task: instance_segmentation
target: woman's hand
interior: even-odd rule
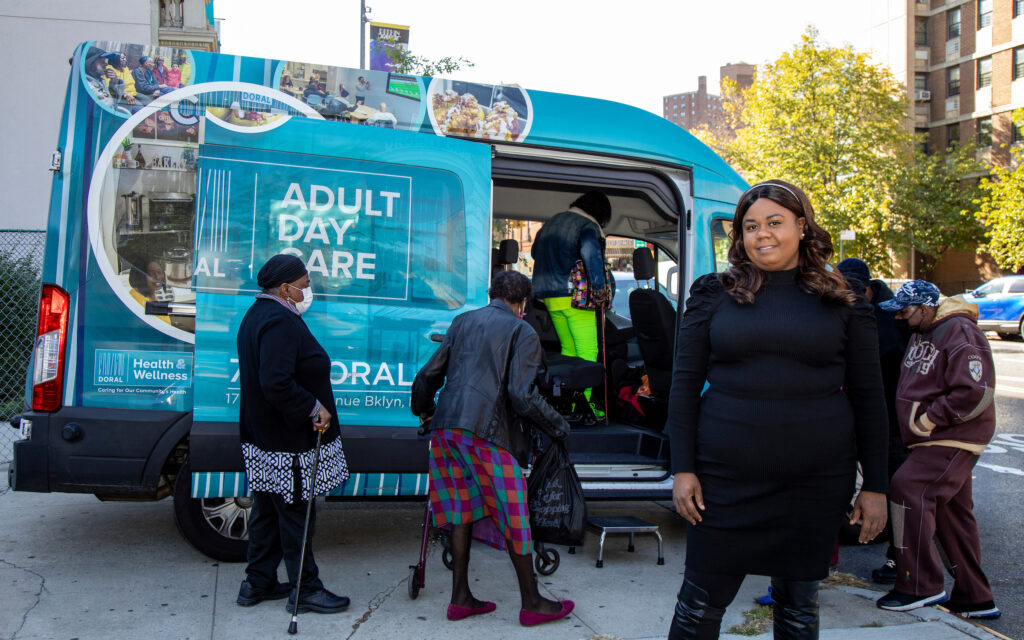
[[[331,423],[331,415],[325,407],[320,406],[319,412],[313,418],[313,429],[322,433],[328,429]]]
[[[674,475],[673,484],[673,501],[676,511],[693,526],[703,519],[699,512],[705,509],[700,481],[694,473],[679,472]]]
[[[875,538],[884,528],[887,520],[887,500],[885,494],[874,492],[862,491],[856,498],[850,524],[853,525],[860,521],[861,525],[859,540],[860,544],[866,544]]]

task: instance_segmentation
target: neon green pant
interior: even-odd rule
[[[561,351],[562,355],[578,357],[596,363],[599,351],[596,316],[596,312],[592,310],[586,310],[571,308],[571,297],[546,298],[543,301],[549,312],[553,325],[561,343]],[[591,395],[591,388],[584,391],[585,396],[589,402]]]

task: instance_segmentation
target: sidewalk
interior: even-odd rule
[[[572,599],[578,604],[570,619],[529,629],[518,626],[518,591],[508,555],[475,544],[469,576],[476,596],[497,602],[497,612],[452,623],[443,619],[450,588],[450,574],[442,565],[436,545],[427,561],[426,585],[414,601],[407,595],[409,568],[418,556],[422,503],[333,503],[320,505],[314,547],[323,580],[330,589],[352,598],[350,610],[336,615],[302,614],[299,619],[299,636],[350,639],[528,639],[560,640],[665,638],[682,576],[686,527],[665,502],[590,503],[591,515],[633,515],[659,525],[665,540],[665,566],[656,565],[657,545],[652,535],[636,535],[636,551],[628,554],[626,536],[608,536],[602,569],[595,568],[597,537],[591,534],[573,556],[560,546],[561,565],[553,575],[539,579],[547,597]],[[195,552],[176,532],[170,503],[102,503],[87,495],[13,493],[2,487],[0,495],[0,638],[5,640],[210,638],[216,640],[285,637],[290,617],[280,601],[249,608],[238,607],[234,602],[244,565],[217,563]],[[836,584],[820,591],[823,640],[989,640],[1000,637],[932,607],[905,614],[878,610],[873,602],[881,593]],[[767,591],[768,578],[752,577],[747,579],[723,622],[723,638],[771,638],[769,634],[737,636],[734,627],[743,623],[743,612],[754,608],[753,598]]]

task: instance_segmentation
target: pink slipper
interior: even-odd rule
[[[546,614],[531,612],[524,609],[520,609],[519,620],[522,626],[533,626],[561,619],[569,615],[574,608],[574,602],[569,600],[560,601],[561,607],[559,612],[552,614]]]
[[[449,605],[447,611],[447,619],[451,621],[457,621],[469,617],[489,613],[496,610],[496,604],[493,602],[484,602],[481,606],[476,608],[464,607],[453,604]]]

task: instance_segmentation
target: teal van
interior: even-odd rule
[[[596,499],[662,499],[670,496],[663,384],[655,388],[653,357],[670,357],[679,299],[695,276],[721,268],[732,211],[746,184],[725,162],[684,130],[651,113],[613,102],[506,86],[108,42],[86,42],[75,51],[56,152],[37,335],[26,395],[8,478],[17,491],[93,493],[102,500],[154,500],[172,496],[177,524],[190,543],[215,559],[243,559],[249,498],[238,442],[236,329],[258,288],[254,276],[266,258],[283,251],[301,257],[309,268],[315,300],[304,317],[332,358],[332,382],[352,477],[327,499],[422,499],[426,493],[427,443],[409,409],[410,384],[455,315],[487,304],[488,282],[494,268],[530,269],[529,244],[535,229],[587,189],[602,189],[613,203],[608,247],[622,247],[616,270],[634,270],[644,286],[616,300],[608,324],[627,343],[614,366],[605,358],[604,378],[651,374],[652,394],[630,418],[612,409],[608,423],[575,427],[568,444],[588,497]],[[163,57],[165,89],[148,97],[105,71],[119,61],[133,69],[142,55]],[[556,404],[571,392],[572,362],[550,391]],[[642,268],[630,259],[635,246],[655,260]],[[651,307],[633,306],[637,296],[659,297]]]

